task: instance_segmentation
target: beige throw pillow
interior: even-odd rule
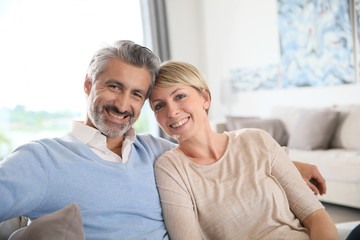
[[[295,124],[292,130],[291,129],[288,145],[289,148],[294,148],[308,150],[323,149],[327,149],[333,134],[338,122],[339,114],[338,112],[330,109],[324,108],[326,109],[310,109],[302,110],[298,113]]]
[[[360,150],[360,105],[346,105],[342,106],[338,106],[334,108],[340,112],[339,123],[331,143],[331,147],[336,148],[356,149]]]
[[[230,131],[239,129],[244,128],[258,128],[263,130],[267,132],[282,146],[286,146],[287,144],[288,138],[288,134],[282,121],[278,119],[265,118],[245,117],[228,116],[226,117],[227,121],[226,126],[227,126],[227,130]]]
[[[74,203],[60,210],[32,221],[30,225],[27,227],[19,229],[10,236],[9,240],[76,240],[83,240],[85,239],[80,211],[76,203]]]

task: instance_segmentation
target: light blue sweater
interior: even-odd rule
[[[129,161],[125,164],[106,161],[100,158],[90,150],[87,146],[76,139],[70,133],[61,138],[45,139],[26,144],[18,148],[4,160],[0,162],[0,221],[19,216],[27,216],[32,219],[40,217],[60,209],[74,202],[78,204],[81,211],[85,234],[87,240],[134,239],[168,239],[162,215],[158,193],[156,187],[153,169],[154,161],[163,153],[175,146],[166,140],[147,135],[138,135],[133,145]]]

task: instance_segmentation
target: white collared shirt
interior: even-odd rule
[[[124,140],[122,144],[122,158],[118,155],[107,148],[107,144],[106,137],[101,132],[94,128],[84,124],[79,121],[73,121],[71,126],[70,133],[77,139],[88,146],[96,155],[105,160],[115,162],[119,162],[126,163],[129,159],[131,151],[131,146],[133,142],[134,144],[135,138],[135,131],[133,127],[132,127],[126,132],[124,136]]]

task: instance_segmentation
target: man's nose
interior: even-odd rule
[[[119,110],[120,112],[124,112],[129,110],[130,100],[130,94],[128,93],[123,93],[119,95],[116,100],[116,106]]]

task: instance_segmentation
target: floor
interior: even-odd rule
[[[326,210],[331,217],[335,224],[340,223],[348,222],[353,221],[360,221],[360,209],[347,207],[326,203],[323,202],[323,206],[324,205]]]

